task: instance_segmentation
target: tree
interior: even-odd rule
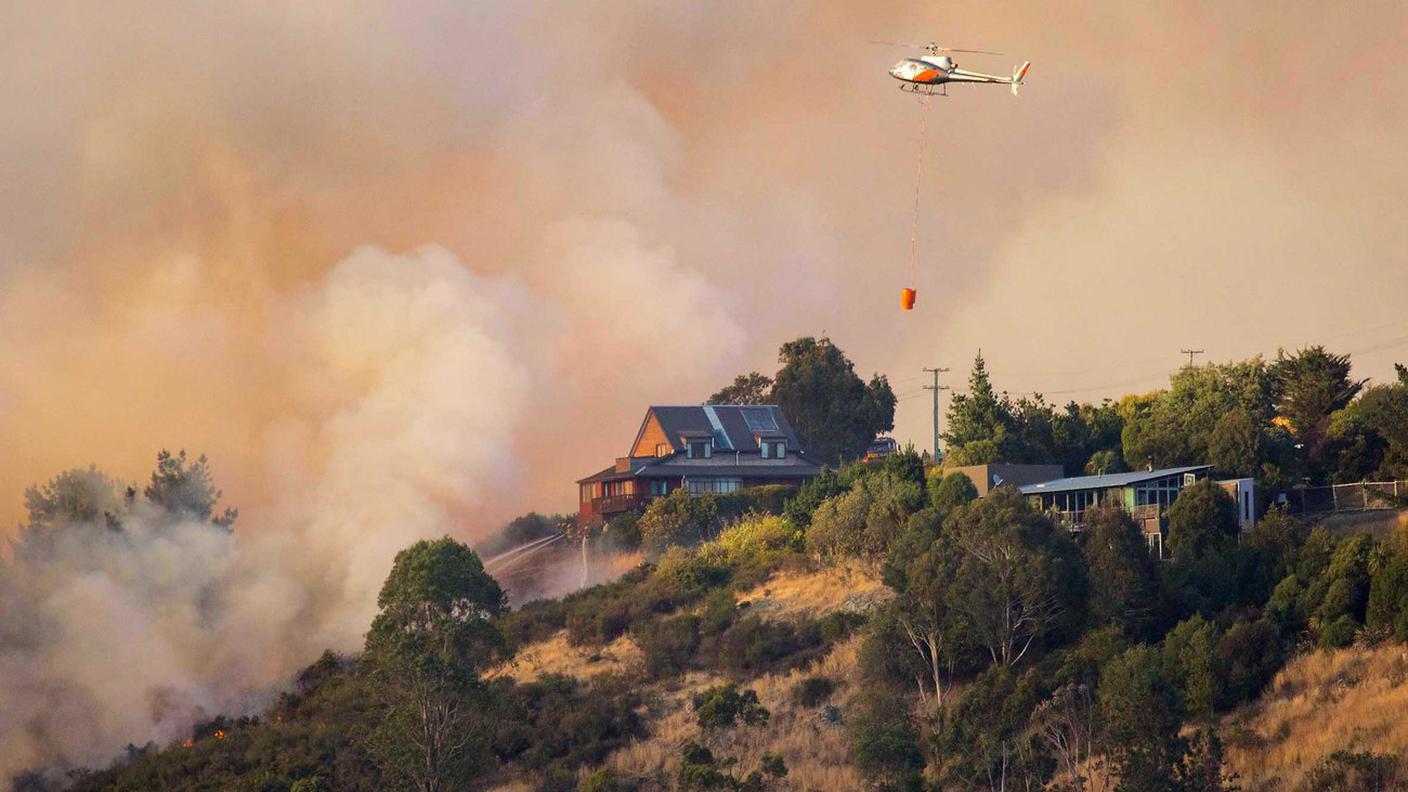
[[[825,501],[816,510],[806,534],[808,550],[827,556],[858,555],[874,558],[883,555],[893,540],[900,535],[912,514],[923,506],[924,491],[917,482],[900,478],[886,470],[857,479],[850,490]]]
[[[946,515],[956,508],[977,499],[978,495],[977,490],[971,479],[963,473],[953,472],[941,478],[931,478],[927,484],[930,505]]]
[[[1202,717],[1211,716],[1223,695],[1222,686],[1224,677],[1216,663],[1216,648],[1220,638],[1216,626],[1198,614],[1176,625],[1165,638],[1163,644],[1163,667],[1165,677],[1177,687],[1184,713]]]
[[[823,466],[818,476],[800,487],[794,496],[785,503],[783,514],[793,525],[805,530],[811,523],[814,512],[825,501],[847,491],[849,486],[834,469]]]
[[[1218,473],[1234,477],[1251,476],[1258,472],[1259,461],[1263,458],[1262,433],[1251,415],[1245,409],[1234,409],[1220,416],[1214,424],[1208,438],[1208,461]]]
[[[860,458],[877,434],[892,429],[896,398],[886,378],[878,373],[867,384],[855,372],[852,362],[827,338],[804,337],[782,344],[779,355],[780,369],[776,374],[771,396],[787,417],[808,455],[826,462]]]
[[[1029,725],[1031,732],[1044,741],[1076,792],[1085,790],[1086,773],[1102,771],[1104,763],[1094,758],[1094,751],[1098,720],[1093,696],[1088,685],[1077,683],[1067,683],[1053,692],[1051,696],[1037,705],[1032,714]],[[1101,789],[1108,785],[1107,777]]]
[[[205,455],[200,455],[196,461],[188,465],[186,452],[182,449],[176,456],[164,449],[158,453],[157,467],[143,493],[148,500],[162,507],[168,514],[177,519],[188,519],[203,522],[208,520],[214,525],[229,528],[238,516],[237,510],[230,508],[212,518],[212,511],[223,493],[215,487]]]
[[[755,371],[744,375],[738,375],[732,383],[710,396],[706,403],[719,405],[732,404],[758,405],[771,403],[773,379]]]
[[[1239,528],[1236,503],[1231,496],[1209,479],[1203,479],[1183,489],[1169,510],[1166,544],[1173,556],[1164,578],[1176,601],[1182,606],[1184,614],[1199,612],[1215,614],[1237,597],[1241,584],[1257,582],[1240,580],[1236,573],[1242,563],[1243,552],[1237,543]]]
[[[1250,422],[1258,434],[1268,436],[1253,445],[1259,453],[1253,467],[1257,470],[1270,459],[1273,409],[1273,384],[1266,366],[1259,357],[1244,362],[1183,367],[1171,377],[1169,389],[1150,394],[1125,397],[1117,407],[1123,420],[1122,441],[1125,460],[1136,468],[1148,464],[1158,467],[1198,464],[1210,461],[1215,440],[1223,460],[1245,468],[1246,423]],[[1226,414],[1240,412],[1238,418],[1226,419]]]
[[[924,766],[924,760],[917,732],[909,717],[909,710],[904,701],[891,694],[887,694],[883,688],[862,698],[849,720],[849,731],[852,758],[858,768],[867,775],[896,789],[917,789],[922,787],[920,774]]]
[[[899,593],[897,605],[897,620],[917,658],[927,672],[933,693],[933,703],[936,708],[943,707],[943,671],[952,661],[957,649],[952,634],[956,617],[950,604],[954,598],[952,590],[957,574],[956,558],[950,555],[936,542],[934,547],[914,558],[906,570],[904,590]],[[928,695],[924,678],[916,679],[921,700],[928,704]]]
[[[1401,551],[1392,553],[1379,567],[1373,577],[1367,603],[1366,623],[1369,628],[1392,634],[1397,641],[1408,641],[1408,557]]]
[[[1097,696],[1100,714],[1106,726],[1104,751],[1125,790],[1161,790],[1170,788],[1168,781],[1171,771],[1184,755],[1184,742],[1179,736],[1180,718],[1173,689],[1161,671],[1160,659],[1149,646],[1141,645],[1130,648],[1109,662],[1102,671]]]
[[[422,540],[398,553],[378,598],[379,611],[368,633],[364,661],[368,664],[385,707],[386,719],[378,730],[377,751],[389,771],[405,776],[421,792],[463,788],[478,770],[477,731],[471,724],[472,695],[479,689],[478,671],[503,653],[504,640],[494,620],[505,608],[505,594],[496,581],[485,572],[478,556],[466,546],[447,537],[432,541]]]
[[[1239,527],[1236,502],[1210,479],[1203,479],[1182,489],[1169,510],[1167,543],[1175,561],[1202,558],[1212,554],[1221,553],[1236,544]]]
[[[31,486],[25,490],[24,497],[29,519],[26,527],[28,531],[40,532],[72,523],[92,523],[104,518],[108,523],[119,515],[125,505],[117,493],[117,483],[95,467],[91,466],[87,469],[72,469],[57,475],[44,484]]]
[[[1087,510],[1083,550],[1087,561],[1090,586],[1088,605],[1092,623],[1098,626],[1110,622],[1118,624],[1126,636],[1135,637],[1142,635],[1153,620],[1158,594],[1158,572],[1155,560],[1139,527],[1125,510],[1112,505],[1106,505]]]
[[[1005,398],[999,399],[994,390],[980,349],[975,357],[970,375],[967,393],[955,393],[950,401],[943,438],[954,461],[959,464],[977,464],[1001,461],[1000,450],[1012,421],[1011,406]]]
[[[988,651],[993,662],[1007,667],[1024,658],[1032,643],[1074,617],[1085,592],[1084,572],[1068,536],[1032,507],[1014,487],[999,487],[985,498],[961,508],[951,517],[940,540],[953,543],[948,550],[960,558],[951,604],[965,616],[977,641]]]
[[[721,526],[717,497],[710,493],[695,495],[682,488],[677,488],[666,497],[654,499],[638,521],[638,526],[643,546],[657,555],[674,545],[687,546],[697,544],[714,536]]]
[[[1331,421],[1330,435],[1343,447],[1339,454],[1340,480],[1362,480],[1369,475],[1390,478],[1408,477],[1408,384],[1396,383],[1391,385],[1378,385],[1364,389],[1358,399],[1334,415]]]
[[[1313,463],[1320,461],[1324,454],[1331,416],[1336,411],[1348,405],[1363,386],[1365,380],[1353,381],[1349,377],[1351,367],[1349,355],[1334,355],[1317,345],[1300,350],[1289,357],[1282,349],[1270,370],[1275,386],[1275,405],[1278,414],[1287,420],[1296,439],[1303,447],[1306,458]]]

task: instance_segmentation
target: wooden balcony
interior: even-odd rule
[[[629,494],[595,498],[591,499],[591,513],[598,515],[614,514],[636,509],[643,509],[654,497],[647,493]]]

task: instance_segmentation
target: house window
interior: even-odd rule
[[[672,447],[667,443],[657,443],[655,449],[655,457],[664,457],[669,455],[672,451]]]
[[[721,494],[736,492],[742,485],[741,479],[731,478],[691,478],[687,480],[688,491],[692,494],[704,494],[708,493]]]
[[[785,442],[777,442],[773,444],[774,446],[774,457],[780,459],[785,457],[786,453],[786,446]]]
[[[687,449],[687,454],[688,458],[710,458],[712,450],[712,442],[700,441],[698,442],[689,442]]]
[[[761,458],[766,459],[770,458],[772,444],[768,442],[764,442],[760,444]]]

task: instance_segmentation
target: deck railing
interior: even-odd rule
[[[620,512],[642,508],[654,497],[646,492],[593,498],[591,502],[592,512],[596,514],[603,514]]]

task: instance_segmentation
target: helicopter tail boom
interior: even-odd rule
[[[1023,81],[1031,64],[1029,60],[1017,67],[1014,68],[1010,82],[1011,92],[1015,97],[1020,95],[1019,89]]]

